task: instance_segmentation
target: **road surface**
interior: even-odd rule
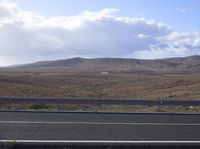
[[[36,142],[40,141],[47,142],[65,142],[69,141],[74,142],[78,141],[81,142],[115,142],[119,141],[128,143],[135,142],[165,142],[200,143],[200,115],[196,114],[175,114],[133,113],[120,114],[114,113],[89,113],[51,112],[18,112],[0,111],[0,140],[1,142],[9,140],[19,141],[24,142]]]

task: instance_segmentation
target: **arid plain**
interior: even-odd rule
[[[69,60],[61,61],[67,66],[58,67],[53,63],[49,66],[39,66],[34,64],[30,64],[18,67],[4,68],[0,71],[0,96],[27,97],[54,97],[77,98],[118,98],[141,99],[200,99],[200,73],[198,73],[200,60],[199,56],[195,56],[195,57],[184,58],[184,61],[180,60],[171,60],[173,63],[163,63],[160,59],[158,64],[153,61],[149,61],[152,63],[145,62],[145,64],[141,61],[137,62],[137,69],[134,69],[136,64],[130,60],[106,59],[106,61],[101,59],[100,62],[91,64],[88,60],[77,58]],[[86,65],[85,61],[90,64],[90,66]],[[166,67],[167,72],[163,71]],[[152,64],[152,67],[146,65]],[[187,69],[186,64],[188,64],[188,72]],[[58,60],[55,64],[59,64]],[[84,65],[86,69],[82,69]],[[68,67],[71,69],[63,69]],[[160,68],[155,71],[155,68]],[[115,66],[121,67],[119,69]],[[129,68],[127,69],[121,69],[123,68]],[[175,62],[179,64],[174,64]],[[177,73],[174,71],[177,70]]]

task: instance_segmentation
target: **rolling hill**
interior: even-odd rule
[[[70,59],[61,60],[47,61],[42,61],[10,68],[8,69],[13,70],[42,71],[49,71],[53,70],[58,71],[83,72],[104,72],[117,73],[121,72],[126,73],[143,73],[147,74],[162,73],[196,73],[200,73],[200,58],[199,54],[194,56],[185,57],[169,58],[164,59],[146,60],[138,59],[116,58],[99,58],[89,59],[78,57]]]

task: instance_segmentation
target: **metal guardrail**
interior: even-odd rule
[[[200,100],[179,100],[163,99],[159,100],[141,99],[87,99],[69,98],[50,98],[24,97],[0,97],[0,104],[9,104],[9,106],[12,104],[82,104],[101,105],[136,105],[161,106],[200,106]]]

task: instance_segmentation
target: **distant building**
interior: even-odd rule
[[[106,75],[110,73],[108,72],[102,72],[99,74],[104,75]]]

